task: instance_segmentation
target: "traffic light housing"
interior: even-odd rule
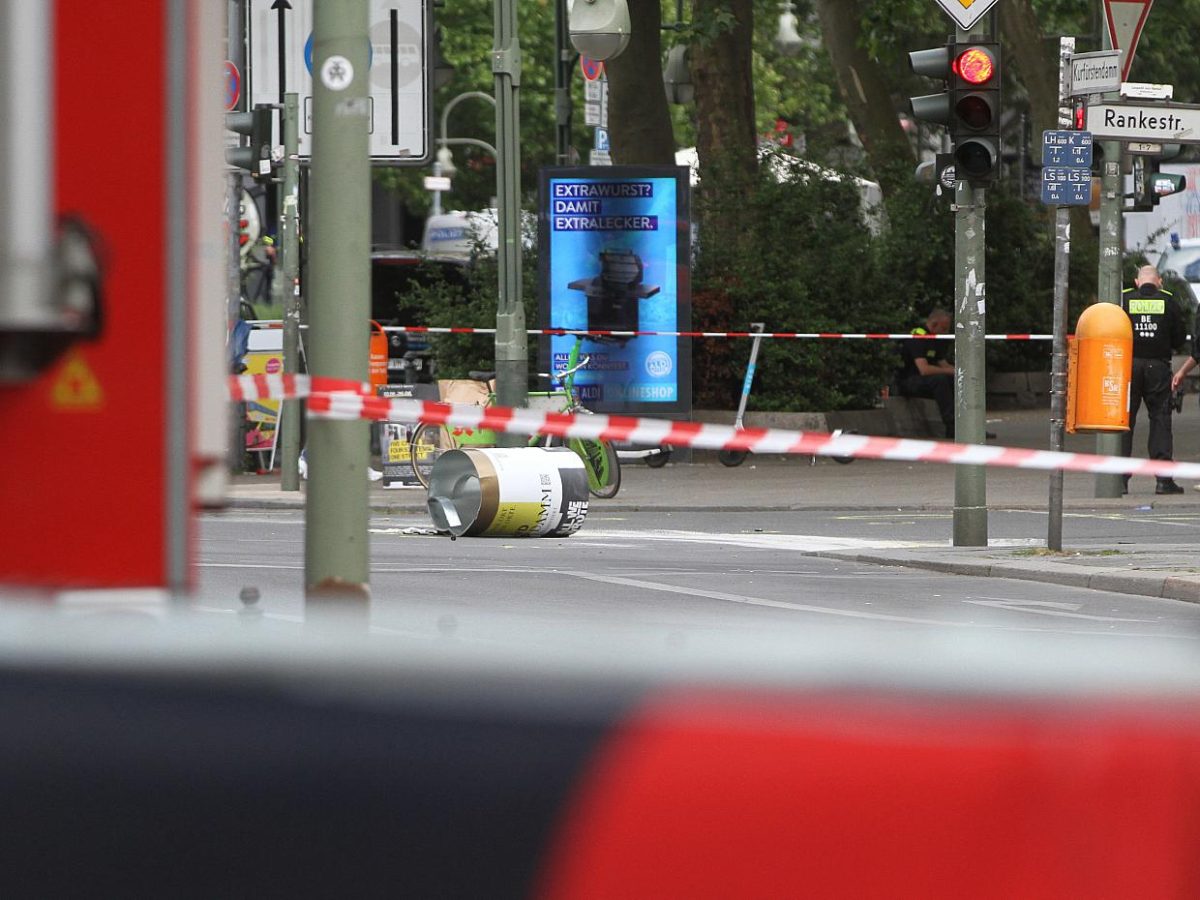
[[[1187,189],[1186,175],[1159,172],[1161,161],[1157,156],[1134,156],[1133,165],[1133,206],[1129,211],[1139,212],[1152,211],[1159,203],[1162,197],[1181,192]]]
[[[226,128],[249,138],[248,144],[226,149],[225,156],[227,164],[247,170],[257,179],[270,177],[271,173],[272,124],[273,120],[272,109],[266,105],[258,105],[252,111],[226,113]]]
[[[987,41],[977,41],[951,44],[950,63],[950,113],[949,126],[957,177],[977,185],[985,185],[998,179],[1001,166],[1001,57],[999,43]]]
[[[951,74],[951,64],[953,43],[945,46],[909,52],[910,65],[914,73],[945,82],[947,89],[939,93],[920,96],[910,98],[910,108],[914,118],[942,125],[949,125],[951,103],[948,91]]]

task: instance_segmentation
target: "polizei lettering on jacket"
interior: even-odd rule
[[[1179,116],[1169,112],[1162,114],[1149,114],[1144,110],[1128,113],[1124,113],[1117,109],[1107,108],[1104,111],[1104,127],[1109,128],[1136,129],[1147,130],[1161,130],[1165,132],[1174,132],[1181,131],[1183,127],[1183,121]]]

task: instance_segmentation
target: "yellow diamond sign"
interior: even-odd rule
[[[956,23],[962,29],[969,30],[998,0],[937,0],[938,4]]]

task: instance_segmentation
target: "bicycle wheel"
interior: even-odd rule
[[[620,463],[615,450],[610,442],[591,439],[569,438],[568,445],[584,462],[587,471],[590,493],[599,498],[604,499],[615,497],[619,490],[621,479]]]
[[[670,458],[673,448],[669,445],[662,445],[657,452],[644,457],[644,462],[648,467],[657,469],[666,465]]]
[[[717,455],[720,463],[727,467],[735,467],[740,465],[744,462],[748,455],[748,451],[738,450],[720,450]]]
[[[429,476],[432,466],[423,468],[419,461],[426,460],[431,454],[443,452],[455,446],[452,436],[446,426],[432,423],[421,423],[414,431],[409,442],[409,451],[415,476],[420,484],[427,490],[429,486]]]

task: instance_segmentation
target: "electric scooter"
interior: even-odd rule
[[[751,352],[734,423],[735,430],[743,430],[743,420],[756,369],[758,355],[762,339],[761,335],[765,327],[764,323],[752,323],[750,331],[757,335],[752,338]],[[725,467],[735,467],[740,465],[750,453],[746,450],[723,450],[718,451],[718,459]],[[854,457],[840,456],[832,456],[834,460],[841,464],[848,464],[854,461]],[[831,433],[835,438],[842,433],[842,429],[836,429]],[[810,465],[816,464],[815,454],[810,460]]]

